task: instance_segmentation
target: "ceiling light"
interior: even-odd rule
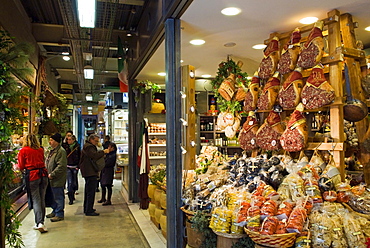
[[[66,55],[65,56],[69,55],[69,52],[62,52],[62,55]]]
[[[93,98],[91,94],[86,94],[86,101],[92,101],[93,99]]]
[[[209,78],[213,76],[209,74],[204,74],[200,76],[204,78]]]
[[[90,106],[87,107],[88,110],[92,110],[94,108]]]
[[[241,11],[241,9],[234,7],[227,7],[229,8],[225,8],[222,10],[221,11],[222,14],[228,16],[233,16],[238,15]]]
[[[319,19],[316,17],[306,17],[304,18],[303,18],[300,20],[298,21],[302,24],[310,24],[314,23]]]
[[[94,70],[92,66],[87,65],[87,66],[84,67],[84,75],[85,79],[94,79]]]
[[[193,39],[195,40],[191,40],[190,43],[193,45],[202,45],[206,42],[204,40],[198,39]]]
[[[165,72],[161,72],[157,74],[160,76],[166,76],[166,73]]]
[[[63,56],[63,58],[62,56],[63,60],[68,61],[70,60],[70,57],[68,56]]]
[[[251,47],[254,49],[262,49],[266,48],[267,45],[263,44],[257,44]]]
[[[233,47],[237,44],[233,42],[227,42],[229,43],[225,43],[224,46],[227,47]]]
[[[131,37],[132,36],[131,32],[128,32],[127,35],[127,37]]]
[[[369,26],[365,28],[366,31],[370,31],[370,26]]]
[[[95,26],[95,8],[96,0],[79,0],[77,1],[78,9],[78,13],[79,17],[80,27],[90,28],[94,28]]]
[[[181,60],[180,59],[180,63],[183,63],[185,61]]]

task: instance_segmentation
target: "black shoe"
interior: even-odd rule
[[[102,204],[103,206],[112,205],[111,201],[107,201]]]
[[[100,192],[100,190],[98,189],[96,189],[96,192]]]
[[[104,199],[99,200],[97,202],[99,203],[103,203],[107,201]]]
[[[84,215],[89,216],[98,216],[101,214],[94,212],[90,213],[87,213]]]
[[[70,200],[69,203],[69,205],[72,205],[73,204],[73,200]]]

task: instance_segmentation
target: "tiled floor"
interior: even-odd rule
[[[32,228],[34,224],[34,215],[31,211],[22,221],[22,225],[20,231],[26,248],[65,248],[106,247],[145,248],[149,247],[156,248],[166,248],[166,241],[161,232],[151,222],[147,210],[140,210],[138,204],[127,204],[124,200],[120,192],[121,182],[115,179],[114,183],[112,201],[113,205],[109,206],[103,206],[97,202],[94,206],[100,214],[100,216],[94,217],[86,216],[82,214],[83,194],[83,178],[80,181],[79,195],[76,195],[76,202],[72,205],[66,204],[65,211],[65,220],[58,222],[51,222],[47,218],[45,223],[50,232],[42,234]],[[96,200],[100,200],[100,193],[96,193]],[[51,212],[51,208],[47,208],[47,213]]]

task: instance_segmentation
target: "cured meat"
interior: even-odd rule
[[[319,66],[315,66],[312,70],[310,75],[305,85],[302,90],[301,96],[303,105],[307,109],[316,109],[331,103],[335,97],[335,92],[333,88],[330,84],[326,79],[324,75],[323,69]]]
[[[248,116],[239,135],[238,139],[240,145],[243,150],[250,150],[257,149],[258,147],[256,140],[256,134],[258,130],[259,127],[257,119],[254,112],[250,111]]]
[[[302,79],[302,75],[300,71],[300,69],[297,69],[291,73],[285,81],[282,86],[278,95],[278,99],[280,106],[284,109],[292,109],[296,107],[299,103],[301,100],[301,93],[304,83]]]
[[[235,76],[234,74],[230,74],[228,78],[227,78],[222,82],[218,91],[223,98],[228,101],[230,101],[232,98],[235,92]]]
[[[279,74],[277,71],[272,78],[269,79],[264,87],[263,91],[261,93],[260,97],[259,97],[257,102],[257,106],[259,110],[271,110],[275,104],[280,89],[280,85]]]
[[[257,107],[258,96],[259,94],[260,89],[259,84],[260,84],[260,80],[258,76],[258,73],[256,72],[252,79],[245,97],[244,102],[244,106],[243,108],[244,112],[247,112],[255,110]]]
[[[284,47],[282,51],[280,59],[277,67],[277,71],[282,74],[286,74],[291,72],[295,69],[299,55],[301,51],[300,45],[301,35],[300,31],[297,27],[293,32],[290,40]]]
[[[279,50],[279,39],[276,37],[274,37],[267,46],[264,51],[264,57],[261,62],[259,68],[258,72],[258,76],[262,79],[267,79],[271,77],[274,73],[276,70],[280,55]]]
[[[257,145],[261,148],[265,150],[277,150],[281,149],[280,141],[280,137],[284,131],[284,126],[282,122],[279,114],[273,111],[271,111],[269,115],[265,120],[263,125],[259,128],[256,134],[257,140]]]
[[[235,137],[238,130],[240,126],[240,119],[241,119],[239,115],[235,117],[234,120],[233,124],[226,127],[225,130],[225,136],[230,139],[234,138]]]
[[[280,138],[280,142],[283,149],[290,152],[297,152],[303,150],[306,144],[308,137],[307,127],[306,123],[306,119],[303,114],[304,107],[302,103],[297,106],[297,107],[292,114],[288,123],[287,128],[284,132]]]
[[[297,65],[300,67],[305,68],[309,68],[313,67],[319,63],[324,53],[324,45],[322,31],[323,23],[324,22],[320,21],[315,23],[315,25],[311,31],[309,35],[307,40],[303,46],[303,48],[298,60]]]
[[[221,131],[225,130],[225,134],[228,138],[232,138],[235,137],[236,133],[238,130],[240,126],[240,119],[241,119],[239,115],[235,116],[234,115],[233,113],[227,112],[221,112],[218,116],[217,120],[217,124],[219,128]]]

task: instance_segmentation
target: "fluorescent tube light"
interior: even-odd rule
[[[79,17],[80,27],[90,28],[94,28],[95,26],[95,10],[96,0],[79,0],[77,1],[78,9],[78,13]]]
[[[92,101],[93,99],[93,98],[91,94],[86,94],[86,101]]]

